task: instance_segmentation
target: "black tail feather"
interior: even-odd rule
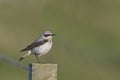
[[[21,61],[25,58],[23,57],[22,57],[18,60]]]
[[[21,52],[26,51],[24,50],[26,49],[22,49],[22,50],[19,51]]]

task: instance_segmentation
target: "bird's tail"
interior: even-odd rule
[[[27,51],[29,52],[23,56],[18,60],[21,61],[26,57],[30,55],[31,55],[31,51]]]

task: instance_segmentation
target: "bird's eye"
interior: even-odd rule
[[[50,36],[50,34],[44,34],[45,38],[46,37]]]

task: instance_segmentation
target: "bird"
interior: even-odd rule
[[[44,31],[40,37],[39,37],[33,42],[25,48],[21,50],[20,51],[20,52],[27,51],[28,51],[28,53],[22,56],[19,60],[20,61],[21,61],[25,58],[31,55],[34,55],[36,58],[38,62],[39,63],[40,63],[39,56],[45,55],[47,53],[51,50],[53,42],[52,39],[54,35],[55,37],[55,34],[49,31],[45,31],[45,33]]]

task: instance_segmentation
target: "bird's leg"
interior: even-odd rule
[[[38,62],[39,64],[40,62],[40,61],[37,54],[34,54]]]

